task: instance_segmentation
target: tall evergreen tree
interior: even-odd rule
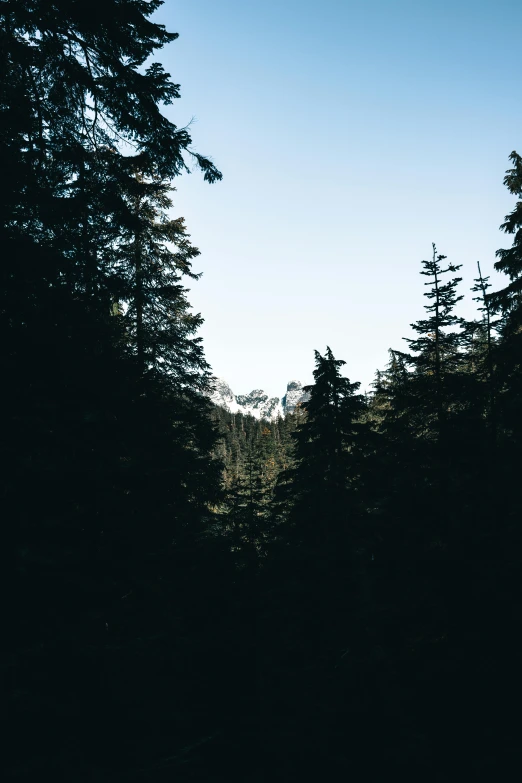
[[[114,259],[112,289],[124,311],[123,319],[127,336],[142,372],[154,369],[165,374],[178,392],[189,390],[208,391],[210,378],[209,368],[204,358],[201,338],[195,336],[203,320],[200,315],[191,313],[182,278],[197,280],[200,276],[192,271],[192,262],[199,254],[199,250],[192,246],[182,218],[170,219],[166,211],[173,205],[169,193],[173,187],[157,178],[146,179],[138,173],[125,179],[123,197],[126,209],[125,224],[113,248]]]
[[[455,306],[463,297],[455,292],[461,277],[455,277],[444,283],[442,279],[445,274],[457,272],[461,266],[449,263],[444,269],[442,263],[447,258],[437,253],[434,243],[432,259],[423,261],[422,275],[429,278],[425,285],[430,287],[425,295],[431,303],[425,306],[428,317],[411,325],[413,330],[420,336],[407,340],[412,352],[402,354],[403,360],[415,371],[412,380],[415,385],[419,404],[424,406],[424,421],[422,426],[426,435],[430,429],[433,438],[439,439],[447,434],[446,425],[450,410],[450,401],[453,391],[454,381],[459,372],[462,361],[462,335],[454,329],[462,324],[462,319],[455,314]]]
[[[314,371],[314,384],[303,389],[311,396],[303,406],[307,417],[296,432],[296,465],[293,472],[294,507],[291,515],[299,538],[300,534],[312,544],[329,547],[349,533],[350,523],[350,513],[357,505],[356,498],[359,463],[359,441],[363,426],[360,419],[364,406],[364,397],[356,393],[361,384],[351,382],[339,372],[345,361],[335,359],[329,347],[325,355],[315,352],[316,367]]]
[[[506,172],[504,182],[510,193],[517,197],[517,204],[499,228],[514,238],[511,248],[497,250],[495,268],[508,276],[509,284],[498,291],[487,294],[486,301],[490,311],[498,316],[496,327],[498,335],[492,350],[495,409],[495,427],[498,449],[495,470],[496,478],[495,493],[497,500],[497,515],[506,525],[504,539],[511,542],[509,548],[512,552],[520,537],[518,521],[521,511],[521,505],[516,488],[520,465],[520,445],[522,438],[522,262],[522,159],[515,151],[510,156],[513,167]]]
[[[500,249],[495,253],[498,259],[494,267],[508,276],[510,282],[506,287],[489,295],[491,305],[494,310],[500,310],[508,321],[512,321],[514,327],[520,325],[521,311],[522,271],[522,157],[514,150],[509,157],[514,167],[507,170],[504,180],[504,185],[508,188],[509,192],[519,199],[511,213],[505,217],[504,223],[499,227],[507,234],[513,236],[513,245],[507,249]]]
[[[479,310],[482,314],[481,322],[476,321],[469,325],[470,330],[471,344],[468,349],[470,358],[470,370],[478,384],[484,389],[482,404],[482,413],[491,436],[489,445],[491,462],[495,459],[498,426],[497,417],[497,390],[495,362],[496,341],[494,333],[497,325],[493,315],[492,306],[488,293],[490,287],[489,278],[483,276],[479,262],[477,262],[478,276],[474,281],[473,293],[479,294],[473,298],[479,303]],[[480,429],[479,423],[475,421],[474,425]]]
[[[466,429],[471,397],[471,376],[466,371],[466,333],[463,329],[464,321],[455,312],[455,306],[463,298],[456,293],[461,277],[453,277],[444,283],[444,276],[458,271],[460,267],[449,263],[444,266],[445,256],[439,255],[434,244],[432,259],[423,262],[421,274],[427,278],[427,317],[411,325],[418,336],[407,340],[411,352],[392,351],[388,370],[379,379],[373,404],[378,411],[378,428],[384,435],[382,447],[383,473],[386,477],[388,500],[394,525],[388,530],[398,547],[404,545],[419,554],[424,551],[445,552],[450,532],[454,526],[450,521],[452,487],[462,468],[461,460],[466,449],[463,444],[463,433]]]
[[[160,7],[161,1],[114,0],[94,6],[86,1],[50,3],[46,0],[10,0],[2,4],[0,25],[2,78],[0,160],[11,174],[2,184],[2,243],[17,242],[13,249],[27,259],[25,278],[31,268],[29,239],[56,252],[52,258],[43,255],[36,266],[34,286],[41,277],[51,275],[54,286],[65,282],[70,290],[87,294],[90,307],[107,314],[111,306],[106,284],[110,263],[106,253],[120,230],[120,180],[132,158],[146,175],[169,179],[187,169],[186,154],[195,160],[210,183],[222,175],[208,159],[191,150],[191,139],[186,129],[180,129],[164,117],[159,107],[179,98],[179,85],[174,84],[159,63],[144,65],[155,51],[178,37],[148,18]],[[21,273],[15,267],[14,280]]]

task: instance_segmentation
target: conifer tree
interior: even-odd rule
[[[454,313],[455,306],[463,297],[455,292],[462,278],[456,276],[444,283],[442,279],[445,274],[457,272],[461,266],[449,263],[444,269],[442,263],[447,258],[437,253],[434,243],[432,259],[423,261],[422,275],[429,278],[425,285],[431,287],[425,295],[431,303],[425,306],[428,317],[410,325],[419,336],[413,339],[406,339],[413,353],[403,353],[402,358],[414,371],[411,380],[414,385],[419,405],[424,408],[424,421],[419,423],[427,436],[431,429],[431,436],[438,440],[447,433],[446,425],[450,408],[449,401],[453,392],[454,381],[459,372],[463,358],[460,349],[462,345],[462,335],[453,328],[462,325],[463,320]]]
[[[494,459],[497,440],[497,399],[495,361],[496,342],[494,338],[494,331],[497,325],[493,319],[492,304],[487,292],[490,287],[489,277],[483,277],[479,261],[477,262],[478,276],[474,281],[473,292],[479,295],[473,298],[480,304],[478,309],[483,315],[481,323],[475,322],[472,327],[470,352],[471,358],[471,371],[477,381],[481,382],[485,389],[486,402],[484,406],[487,425],[491,435],[490,440],[491,458]]]
[[[23,239],[54,250],[53,263],[48,255],[41,258],[32,284],[37,286],[39,277],[52,275],[53,285],[66,284],[70,290],[87,294],[90,308],[97,307],[100,316],[110,311],[110,294],[106,291],[110,262],[107,251],[121,227],[120,181],[132,159],[147,176],[170,179],[187,169],[186,155],[195,161],[209,183],[222,177],[210,160],[192,150],[188,130],[178,128],[163,116],[159,107],[179,98],[179,85],[174,84],[157,61],[144,66],[154,52],[178,37],[148,18],[162,5],[160,1],[110,0],[93,10],[92,3],[81,0],[77,2],[38,0],[28,4],[22,0],[9,0],[1,5],[2,80],[0,159],[11,176],[2,184],[2,243],[18,241],[17,249],[30,263],[30,246],[19,244]]]
[[[494,406],[494,425],[497,447],[495,466],[495,479],[496,515],[505,525],[504,539],[511,542],[510,547],[517,546],[520,539],[519,525],[514,521],[520,517],[521,505],[516,488],[518,475],[520,471],[520,444],[522,440],[522,298],[522,159],[515,151],[510,156],[513,167],[506,172],[504,182],[510,193],[517,197],[517,204],[499,228],[514,238],[511,248],[497,250],[495,268],[508,276],[509,284],[498,291],[486,294],[485,299],[491,313],[498,316],[495,326],[498,335],[492,347]]]
[[[522,269],[522,157],[514,150],[509,157],[514,167],[508,169],[504,178],[504,183],[510,193],[519,199],[511,213],[505,217],[504,223],[500,226],[501,230],[514,237],[511,248],[497,250],[496,255],[498,260],[495,264],[495,269],[505,273],[509,279],[509,284],[502,289],[489,295],[491,307],[496,311],[501,311],[506,321],[512,322],[514,327],[520,323],[521,313]]]
[[[126,179],[123,197],[127,212],[125,225],[114,248],[114,267],[112,288],[123,308],[127,338],[131,344],[143,373],[153,369],[166,374],[177,392],[188,390],[208,391],[211,375],[203,354],[201,339],[195,335],[203,320],[201,316],[191,313],[182,278],[198,280],[200,276],[192,271],[192,262],[200,253],[191,243],[182,218],[170,219],[166,211],[173,205],[169,193],[174,188],[157,178],[147,180],[139,173]]]
[[[307,417],[296,432],[296,465],[293,471],[294,506],[292,512],[292,518],[297,530],[297,535],[312,544],[329,547],[335,546],[335,542],[350,536],[350,514],[357,507],[356,494],[359,459],[359,441],[363,427],[359,420],[364,408],[364,397],[356,393],[361,384],[351,382],[339,372],[345,361],[335,359],[329,347],[325,355],[315,352],[316,367],[314,371],[314,384],[304,388],[311,398],[303,405]]]
[[[393,521],[388,533],[399,548],[404,545],[410,552],[445,551],[451,526],[448,511],[453,482],[460,475],[461,461],[464,457],[463,438],[471,397],[469,374],[465,372],[466,359],[465,348],[466,334],[462,329],[464,322],[455,312],[455,306],[463,298],[456,293],[461,277],[453,277],[444,283],[444,276],[458,271],[460,267],[450,263],[443,265],[446,256],[439,255],[434,244],[430,261],[423,261],[422,275],[427,277],[427,317],[411,325],[418,337],[407,340],[412,352],[391,351],[389,368],[378,380],[372,407],[378,411],[377,429],[384,435],[381,449],[382,473],[385,479],[389,519]]]

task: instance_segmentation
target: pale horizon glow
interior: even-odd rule
[[[460,314],[470,318],[476,311],[470,290],[478,261],[497,289],[506,279],[493,270],[496,249],[512,244],[497,228],[516,203],[502,183],[512,149],[522,152],[522,115],[518,32],[522,22],[522,6],[509,0],[491,2],[383,0],[347,1],[246,3],[242,0],[168,0],[154,17],[181,38],[156,55],[180,86],[182,98],[164,111],[180,127],[192,121],[193,148],[211,156],[223,173],[223,182],[208,186],[197,171],[177,179],[173,214],[184,216],[193,241],[202,253],[193,266],[204,277],[190,286],[189,302],[206,320],[200,332],[214,375],[225,379],[237,395],[260,387],[271,396],[283,397],[289,380],[311,383],[315,348],[323,354],[328,344],[337,358],[346,360],[345,374],[368,390],[377,369],[384,369],[389,348],[405,349],[410,323],[423,316],[421,260],[430,256],[432,241],[454,264],[463,264]]]

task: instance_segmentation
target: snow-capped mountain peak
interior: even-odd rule
[[[283,398],[274,397],[270,398],[262,389],[256,389],[247,394],[235,396],[225,379],[217,379],[214,385],[214,389],[211,395],[211,400],[217,405],[224,408],[232,413],[240,412],[247,415],[251,415],[259,419],[267,419],[272,420],[285,415],[294,411],[298,403],[304,401],[309,398],[303,391],[302,384],[298,381],[290,381],[287,386],[287,391]]]
[[[303,387],[300,381],[292,380],[287,385],[287,391],[282,400],[282,403],[285,413],[293,413],[298,403],[303,402],[309,399],[309,395],[303,391]]]

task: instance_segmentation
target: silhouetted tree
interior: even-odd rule
[[[348,533],[350,522],[350,511],[354,506],[355,488],[358,472],[358,439],[362,426],[359,420],[364,407],[364,396],[356,394],[360,384],[351,382],[339,373],[344,361],[335,359],[329,347],[324,357],[315,352],[316,366],[314,373],[315,384],[304,388],[311,398],[302,406],[306,412],[306,417],[296,433],[296,464],[293,474],[293,484],[294,506],[292,516],[298,538],[303,537],[311,544],[330,547],[342,535]]]
[[[519,324],[520,319],[522,283],[522,236],[521,232],[522,222],[522,200],[519,200],[510,214],[506,216],[504,223],[500,227],[505,233],[513,236],[514,240],[511,248],[497,250],[496,255],[499,260],[495,264],[495,268],[508,276],[510,282],[505,288],[489,295],[489,300],[493,310],[501,310],[506,320],[514,324]],[[504,183],[509,192],[520,199],[522,195],[522,158],[514,150],[509,157],[514,167],[506,172]]]
[[[122,196],[126,209],[125,222],[114,248],[113,289],[124,312],[123,318],[127,336],[143,373],[154,368],[164,374],[179,394],[187,389],[208,392],[210,379],[209,367],[204,358],[201,338],[195,336],[203,320],[201,316],[191,313],[183,278],[197,280],[200,276],[192,271],[192,262],[199,254],[199,250],[192,246],[182,218],[170,219],[166,213],[172,204],[169,194],[171,186],[156,178],[146,180],[140,173],[126,178]]]

